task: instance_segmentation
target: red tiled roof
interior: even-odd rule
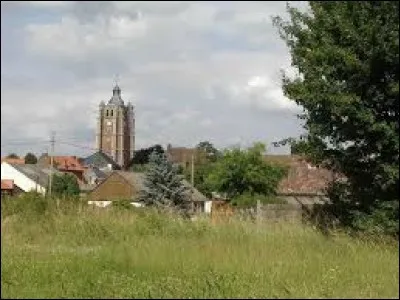
[[[80,162],[79,161],[75,156],[54,156],[54,162],[57,164],[57,168],[60,170],[67,170],[84,171],[84,169]]]
[[[13,180],[5,179],[6,180],[1,180],[1,190],[13,190],[14,186],[14,182]]]
[[[6,162],[12,164],[25,164],[25,162],[24,158],[11,158],[3,157],[1,160],[1,162]]]
[[[300,156],[292,155],[268,155],[264,157],[266,161],[278,163],[289,167],[288,174],[279,184],[278,189],[278,194],[324,194],[327,186],[334,178],[335,174],[331,171],[321,167],[313,166]]]
[[[67,171],[65,170],[74,171],[82,171],[82,173],[85,169],[80,162],[76,156],[53,156],[53,161],[56,168],[61,171]],[[44,162],[45,164],[49,164],[50,162],[50,156],[45,156],[42,158],[40,158],[40,163]]]

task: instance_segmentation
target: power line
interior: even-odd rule
[[[96,148],[86,146],[78,145],[74,143],[71,143],[60,141],[58,143],[72,146],[80,148],[85,149],[96,151],[98,151],[98,149]],[[132,150],[129,149],[122,149],[120,150],[116,149],[119,151],[128,151],[128,152]]]
[[[24,141],[19,142],[9,143],[6,142],[6,144],[2,144],[1,147],[14,146],[22,145],[37,144],[42,144],[47,143],[50,141],[48,140],[44,140],[42,141],[35,141],[27,142],[29,141],[22,142]]]

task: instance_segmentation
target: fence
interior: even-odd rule
[[[258,202],[256,207],[246,208],[234,208],[227,203],[218,207],[219,208],[213,206],[212,215],[212,219],[215,220],[225,217],[233,217],[237,218],[241,220],[251,220],[258,221],[269,220],[276,221],[280,220],[289,221],[301,221],[311,210],[313,205],[308,204],[304,205],[292,204],[262,204]]]

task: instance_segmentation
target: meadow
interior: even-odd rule
[[[382,238],[356,238],[340,232],[327,236],[322,234],[311,226],[297,223],[264,222],[257,224],[247,221],[229,220],[213,223],[205,217],[192,222],[172,215],[161,214],[145,209],[93,208],[77,203],[60,204],[27,197],[23,199],[2,199],[1,238],[1,298],[247,298],[399,298],[399,269],[398,242]]]

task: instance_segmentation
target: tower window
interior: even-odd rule
[[[106,115],[108,118],[109,114],[109,111],[107,109],[106,111]]]
[[[111,116],[113,116],[113,110],[111,110]]]

